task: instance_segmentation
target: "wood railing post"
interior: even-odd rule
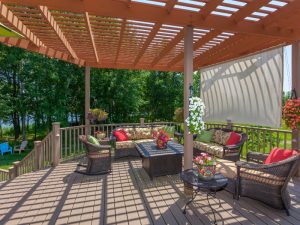
[[[17,162],[13,162],[13,178],[15,178],[19,176],[19,165],[20,161],[15,161]]]
[[[9,172],[9,180],[11,180],[15,178],[15,167],[13,166],[8,168],[10,169],[8,170]]]
[[[140,126],[144,126],[145,120],[144,118],[140,118]]]
[[[227,122],[226,129],[228,129],[232,130],[233,126],[232,120],[231,119],[227,119]]]
[[[56,122],[52,124],[52,128],[53,140],[52,138],[53,144],[53,159],[52,166],[54,166],[54,167],[58,165],[60,160],[60,150],[61,152],[60,145],[60,123],[58,122]]]
[[[40,170],[42,167],[42,151],[41,146],[42,148],[41,141],[35,141],[34,143],[35,159],[35,170]]]

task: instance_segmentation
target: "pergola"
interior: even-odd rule
[[[293,85],[300,94],[300,69],[299,65],[300,47],[297,41],[300,40],[300,0],[294,0],[132,0],[0,0],[1,23],[19,33],[23,37],[1,37],[0,41],[6,45],[19,47],[48,56],[86,67],[86,113],[90,106],[89,85],[90,67],[105,68],[154,70],[167,71],[184,71],[184,96],[185,118],[188,114],[189,83],[192,83],[192,75],[194,71],[202,67],[214,64],[266,49],[278,46],[293,44],[293,61],[298,63],[293,63]],[[188,134],[185,126],[185,168],[190,168],[192,164],[192,136]]]

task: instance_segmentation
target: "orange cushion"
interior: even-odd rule
[[[114,130],[113,135],[116,137],[117,141],[127,141],[128,139],[128,137],[124,129],[119,129],[115,131]]]
[[[269,155],[265,161],[264,164],[269,164],[281,161],[289,158],[293,156],[298,154],[298,152],[296,150],[288,149],[274,148]]]
[[[226,145],[236,145],[239,141],[240,143],[241,138],[241,134],[240,136],[239,134],[235,132],[231,132],[230,136],[226,143]]]

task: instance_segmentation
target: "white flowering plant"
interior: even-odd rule
[[[190,97],[189,102],[189,117],[184,121],[186,122],[189,129],[189,133],[192,134],[200,134],[205,128],[205,124],[203,120],[205,110],[205,106],[204,103],[201,98],[197,97]]]

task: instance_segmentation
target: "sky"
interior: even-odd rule
[[[291,90],[291,64],[292,66],[291,59],[291,45],[284,47],[284,74],[283,87],[283,91],[286,92]]]

